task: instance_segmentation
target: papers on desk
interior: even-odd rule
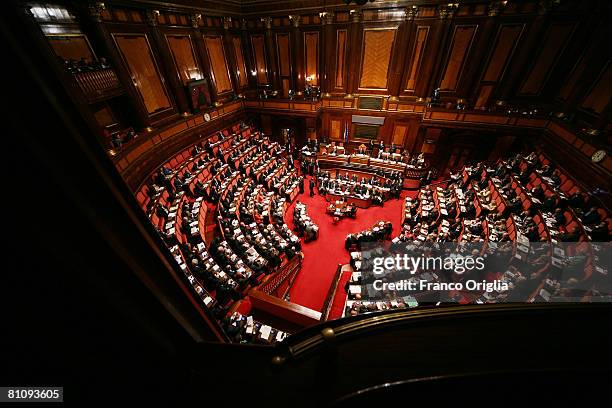
[[[273,327],[266,325],[262,325],[259,332],[261,338],[268,341],[270,340],[270,336],[272,328]]]
[[[353,295],[360,294],[361,294],[361,285],[349,285],[349,294]]]

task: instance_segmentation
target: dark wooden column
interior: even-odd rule
[[[235,94],[237,95],[240,91],[239,92],[240,87],[236,71],[237,65],[236,60],[233,49],[232,33],[230,30],[232,27],[232,21],[231,17],[224,17],[223,20],[223,40],[228,67],[230,72],[230,76]]]
[[[162,82],[167,82],[176,102],[177,108],[180,113],[189,112],[189,107],[185,93],[185,89],[178,75],[177,70],[174,64],[172,55],[167,42],[160,30],[157,23],[157,16],[155,10],[146,10],[145,16],[152,42],[159,54],[163,74],[161,78]]]
[[[417,5],[405,9],[404,21],[400,25],[398,29],[397,38],[394,52],[395,56],[394,62],[391,68],[391,74],[389,80],[389,94],[393,97],[398,97],[402,89],[403,78],[404,74],[408,69],[405,65],[409,54],[408,48],[412,41],[412,35],[414,24],[414,19],[418,11]]]
[[[466,79],[460,83],[457,92],[457,96],[463,98],[469,98],[474,104],[478,97],[480,90],[478,82],[485,69],[486,59],[495,39],[495,31],[498,25],[498,17],[500,10],[500,3],[496,2],[492,2],[489,7],[488,17],[484,24],[478,41],[473,48],[474,53],[470,60],[470,64],[466,64],[464,78]]]
[[[251,73],[256,72],[257,68],[254,61],[250,51],[251,48],[250,43],[250,39],[248,33],[247,21],[244,17],[241,20],[241,41],[243,57],[245,61],[246,68],[248,72],[246,73],[248,82],[249,89],[254,90],[257,88],[256,76]]]
[[[322,25],[322,39],[321,43],[322,55],[321,61],[322,61],[320,69],[323,74],[322,77],[322,85],[321,89],[322,93],[328,93],[332,91],[333,86],[332,82],[333,76],[334,59],[336,46],[335,29],[333,24],[334,16],[334,12],[324,12],[321,19]]]
[[[201,15],[191,15],[191,21],[195,46],[195,51],[201,64],[203,70],[203,74],[207,80],[212,102],[218,101],[218,98],[215,87],[213,86],[210,63],[202,34],[199,28],[199,22],[201,18]]]
[[[351,22],[348,31],[348,43],[347,52],[349,56],[347,66],[348,77],[347,80],[347,92],[351,94],[358,92],[359,85],[360,73],[361,45],[363,33],[362,26],[362,19],[363,15],[360,10],[351,10],[350,14]]]
[[[517,48],[517,55],[513,60],[508,70],[509,74],[498,89],[497,99],[506,100],[514,96],[525,77],[531,67],[531,60],[539,48],[540,44],[544,39],[543,33],[548,25],[550,9],[548,3],[541,1],[538,15],[533,21],[526,38],[522,46]]]
[[[268,64],[267,63],[269,76],[272,90],[278,90],[281,88],[279,82],[278,68],[278,64],[276,54],[276,43],[272,29],[272,17],[265,17],[261,19],[263,20],[265,27],[265,39],[266,49]]]
[[[292,63],[293,67],[292,76],[293,82],[292,86],[298,95],[302,94],[305,88],[304,67],[304,60],[303,53],[304,55],[303,36],[300,27],[301,16],[297,15],[291,15],[289,16],[292,26],[291,36],[292,50]]]
[[[429,71],[429,80],[423,80],[422,82],[427,84],[427,87],[417,94],[427,97],[431,96],[433,92],[439,85],[441,79],[444,59],[446,55],[446,50],[449,34],[451,30],[453,18],[455,10],[455,6],[439,6],[439,19],[436,23],[434,35],[430,44],[435,45],[434,52],[433,65]]]
[[[126,68],[118,49],[117,49],[111,36],[104,25],[101,18],[101,14],[104,9],[104,5],[100,3],[90,4],[88,16],[91,24],[93,34],[104,49],[109,61],[114,68],[119,79],[126,89],[127,95],[135,114],[135,127],[142,129],[152,126],[148,113],[137,88],[135,87],[134,82],[129,72]]]

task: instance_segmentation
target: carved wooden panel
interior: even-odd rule
[[[394,126],[392,138],[392,143],[398,145],[403,145],[404,143],[405,135],[406,137],[407,126],[403,125],[397,125],[397,124]]]
[[[611,101],[612,77],[612,63],[608,61],[607,65],[594,84],[586,98],[582,104],[582,107],[586,109],[591,110],[597,113],[602,113],[604,109]]]
[[[361,76],[359,86],[360,89],[374,89],[387,90],[389,66],[391,61],[391,53],[395,42],[396,29],[365,29],[364,32],[362,48],[362,57]]]
[[[539,94],[560,55],[565,47],[566,42],[569,38],[573,30],[573,25],[567,24],[553,24],[547,31],[546,36],[541,49],[533,64],[529,74],[523,83],[520,89],[520,93],[525,94]]]
[[[410,65],[408,78],[406,86],[406,91],[414,91],[423,55],[425,48],[428,35],[429,31],[429,26],[419,26],[417,28],[416,37],[412,53]]]
[[[86,36],[82,34],[76,34],[72,35],[49,35],[47,38],[57,56],[64,60],[73,60],[80,61],[83,57],[89,64],[93,61],[95,57],[88,40]]]
[[[304,51],[305,55],[305,75],[306,83],[317,86],[319,82],[318,62],[319,48],[319,32],[304,32],[304,41],[305,47]]]
[[[172,106],[160,72],[155,62],[153,55],[147,36],[144,34],[113,34],[114,40],[132,79],[133,83],[140,95],[148,113],[153,114],[166,110]]]
[[[253,54],[255,62],[256,76],[258,84],[268,84],[267,67],[266,63],[265,54],[264,35],[251,35],[251,41],[253,50]]]
[[[280,74],[283,78],[291,75],[290,57],[289,42],[289,34],[277,34],[276,37],[277,41],[278,53],[278,61]]]
[[[220,36],[204,36],[205,43],[210,62],[213,79],[214,84],[218,94],[232,91],[232,85],[226,60],[222,39]]]
[[[522,25],[504,25],[500,28],[494,48],[493,52],[489,60],[488,65],[483,80],[494,82],[500,81],[505,69],[513,54],[524,26]]]
[[[336,58],[335,85],[336,88],[344,89],[345,65],[346,44],[347,34],[347,30],[337,30]]]
[[[481,88],[480,92],[475,105],[476,108],[484,107],[486,106],[494,87],[493,85],[483,85]]]
[[[443,76],[440,85],[441,90],[448,90],[452,91],[456,89],[460,77],[476,31],[476,26],[472,25],[466,26],[459,25],[455,27],[451,44],[451,46]]]
[[[243,87],[248,85],[248,80],[247,76],[248,74],[243,54],[241,40],[240,36],[232,36],[232,42],[234,49],[234,53],[237,65],[236,70],[238,81],[239,86]]]
[[[341,120],[337,119],[331,119],[330,122],[330,138],[333,139],[340,139],[341,137]]]
[[[196,62],[193,46],[189,35],[166,35],[167,42],[173,58],[174,64],[180,79],[185,84],[191,80],[198,80],[202,79],[201,72]]]

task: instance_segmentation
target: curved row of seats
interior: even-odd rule
[[[248,253],[237,250],[224,236],[223,228],[218,236],[210,240],[217,217],[210,214],[227,215],[231,208],[238,214],[238,210],[247,199],[246,190],[256,185],[254,169],[263,163],[273,170],[286,164],[265,149],[272,147],[278,148],[277,144],[271,143],[262,135],[242,125],[238,124],[184,150],[163,164],[136,193],[138,201],[166,243],[186,278],[203,303],[224,326],[228,334],[236,341],[250,340],[271,343],[282,340],[287,334],[256,322],[248,325],[255,331],[236,337],[235,329],[237,320],[233,306],[244,297],[251,287],[258,284],[258,274],[244,258]],[[264,229],[271,239],[278,239],[285,230],[276,221],[274,230]],[[266,194],[264,186],[260,186],[260,194]],[[245,326],[241,330],[252,331]],[[273,221],[269,211],[268,218]],[[239,190],[245,193],[235,194]],[[279,206],[283,211],[287,207]]]
[[[451,184],[445,189],[425,186],[414,199],[407,197],[404,206],[402,233],[393,242],[453,242],[459,248],[466,243],[481,243],[478,247],[481,254],[497,261],[498,270],[489,273],[485,278],[489,281],[496,279],[507,282],[513,290],[496,292],[450,292],[446,300],[464,303],[479,303],[509,301],[589,300],[595,294],[609,293],[612,288],[605,263],[602,259],[601,245],[589,243],[594,240],[609,242],[608,232],[596,236],[594,225],[611,224],[608,215],[602,208],[590,208],[589,199],[572,179],[554,167],[543,154],[537,156],[533,153],[524,156],[518,155],[488,166],[483,163],[465,167],[460,173],[451,175]],[[376,305],[382,302],[358,302],[350,301],[345,313],[352,314],[377,310]],[[392,293],[387,301],[398,300]],[[388,307],[384,301],[381,307]]]

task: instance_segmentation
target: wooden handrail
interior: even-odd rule
[[[251,289],[248,294],[252,304],[255,309],[259,310],[288,321],[303,327],[307,327],[320,322],[321,318],[321,313],[312,309],[271,296],[256,289]]]
[[[327,321],[333,304],[333,300],[335,296],[339,282],[342,271],[342,264],[338,264],[334,277],[334,278],[326,296],[324,304],[322,311],[322,316],[321,321]]]

